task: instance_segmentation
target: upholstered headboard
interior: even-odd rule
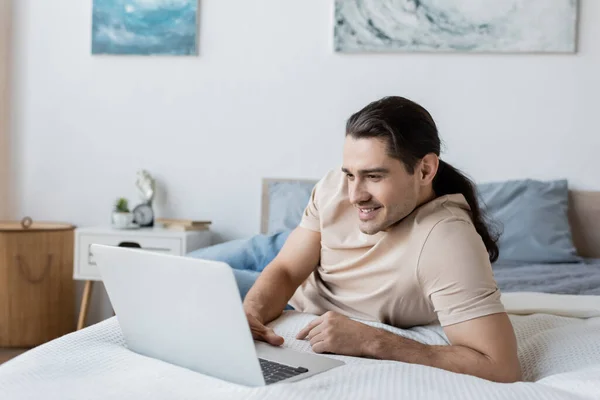
[[[569,216],[573,239],[576,248],[580,256],[587,257],[600,258],[600,191],[580,191],[570,190],[569,207]],[[261,221],[261,233],[268,233],[270,230],[269,226],[270,214],[270,190],[279,183],[286,184],[292,184],[303,187],[306,195],[306,190],[317,182],[317,180],[305,179],[264,178],[262,182]]]
[[[600,258],[600,191],[571,191],[569,205],[570,213],[569,217],[575,246],[581,256],[586,257]]]

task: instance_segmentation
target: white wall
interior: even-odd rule
[[[11,209],[11,199],[9,195],[10,189],[10,168],[9,124],[8,120],[9,114],[9,72],[10,60],[9,56],[10,52],[9,48],[11,33],[11,0],[0,0],[0,220],[5,220],[9,218]]]
[[[167,216],[211,219],[222,239],[242,237],[259,232],[260,179],[267,176],[317,178],[340,162],[346,117],[367,103],[384,95],[405,95],[423,104],[435,117],[446,145],[445,159],[468,172],[477,181],[530,177],[542,179],[568,178],[574,188],[599,190],[600,186],[596,164],[600,141],[600,43],[600,1],[582,0],[578,55],[395,54],[377,55],[342,55],[332,53],[333,0],[202,0],[200,7],[200,56],[196,58],[90,56],[92,0],[63,0],[59,3],[42,0],[19,0],[15,5],[15,68],[14,119],[18,217],[26,214],[40,220],[65,220],[81,226],[107,223],[113,199],[124,194],[135,200],[134,182],[136,169],[145,168],[155,174],[167,192],[158,199],[159,214]]]

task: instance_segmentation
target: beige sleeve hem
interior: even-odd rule
[[[438,314],[439,321],[441,326],[447,326],[456,324],[477,318],[494,314],[506,312],[503,304],[496,303],[480,307],[474,310],[470,310],[456,313],[453,313],[447,317],[442,317]]]

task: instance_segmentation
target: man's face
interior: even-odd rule
[[[383,140],[371,138],[367,139],[357,139],[347,136],[345,140],[342,171],[347,175],[349,200],[356,208],[359,227],[363,233],[372,235],[388,228],[408,215],[416,208],[419,195],[419,183],[416,178],[417,174],[409,174],[401,161],[390,157],[387,153],[386,144]]]

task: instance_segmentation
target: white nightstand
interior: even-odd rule
[[[86,282],[81,304],[77,329],[82,329],[87,315],[92,288],[94,281],[102,281],[90,249],[91,244],[101,244],[113,246],[132,247],[139,248],[150,251],[182,256],[197,249],[211,245],[211,234],[210,230],[194,231],[177,231],[158,228],[145,228],[133,230],[121,230],[108,227],[96,227],[92,228],[78,228],[75,232],[75,244],[74,271],[73,276],[75,280],[85,280]]]

